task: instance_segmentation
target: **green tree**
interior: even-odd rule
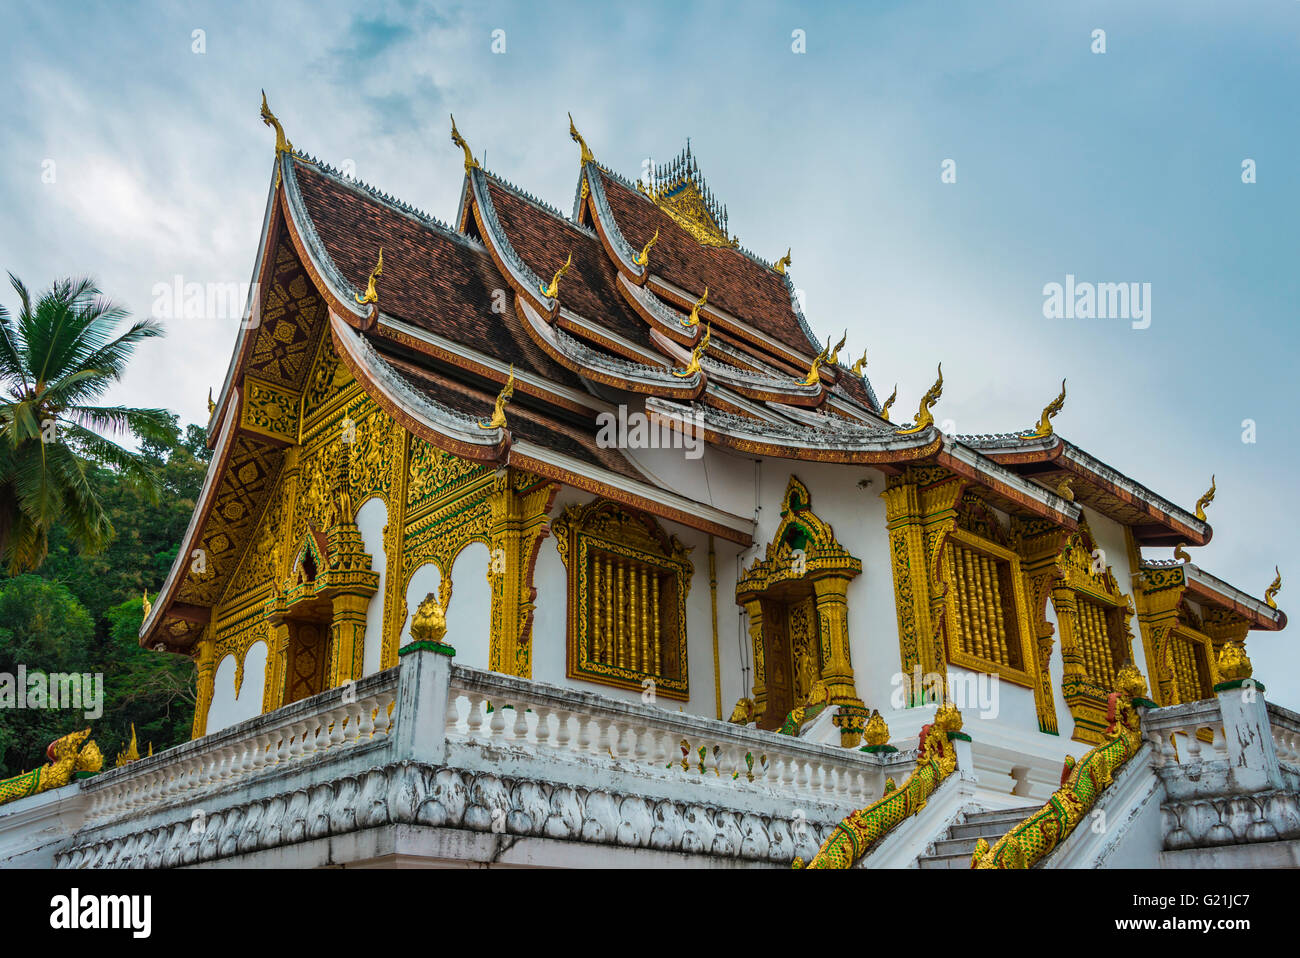
[[[100,552],[112,538],[113,524],[90,476],[92,466],[109,467],[156,498],[159,483],[146,457],[110,440],[100,433],[128,431],[145,440],[166,443],[173,439],[166,430],[175,423],[163,410],[97,404],[105,392],[121,378],[136,345],[163,332],[152,320],[137,321],[120,337],[113,334],[128,314],[103,297],[90,279],[58,280],[34,302],[24,284],[10,273],[10,280],[21,304],[15,317],[0,304],[0,449],[0,562],[13,574],[37,568],[48,553],[50,529],[61,524],[81,552]]]

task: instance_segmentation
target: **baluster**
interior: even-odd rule
[[[376,737],[384,737],[390,733],[393,720],[389,710],[395,700],[393,693],[389,692],[379,695],[379,708],[376,714]]]
[[[348,714],[346,708],[338,708],[331,711],[328,716],[330,729],[327,748],[334,749],[343,743],[345,736],[343,725]]]
[[[551,736],[550,719],[553,711],[550,707],[543,705],[536,705],[534,709],[536,720],[534,731],[535,740],[538,745],[548,745]]]
[[[569,722],[572,713],[564,709],[558,709],[554,712],[557,718],[557,728],[555,738],[555,745],[562,749],[568,749],[571,741]]]
[[[504,705],[498,700],[491,704],[493,709],[488,727],[491,737],[495,739],[501,739],[506,726],[504,714]]]
[[[447,704],[444,719],[444,727],[448,738],[459,736],[460,731],[459,720],[459,710],[460,694],[454,689],[449,689]]]
[[[576,744],[578,752],[596,752],[596,747],[591,732],[591,722],[587,716],[579,714],[575,716],[578,728],[578,735]]]
[[[475,692],[467,692],[466,696],[469,703],[469,708],[466,718],[467,735],[472,739],[477,739],[484,722],[484,718],[481,707],[484,701],[483,695]]]

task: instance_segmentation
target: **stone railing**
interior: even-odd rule
[[[1153,762],[1157,768],[1173,765],[1197,765],[1203,762],[1226,760],[1228,756],[1220,704],[1217,697],[1190,703],[1154,709],[1146,713],[1142,727],[1144,737],[1154,745]]]
[[[340,751],[362,745],[379,745],[387,741],[398,684],[398,668],[369,676],[347,687],[327,691],[197,740],[101,774],[82,785],[88,800],[86,823],[95,826],[139,811],[191,800],[221,790],[251,776],[339,755]]]
[[[1272,703],[1268,703],[1267,708],[1275,749],[1279,762],[1290,767],[1295,773],[1300,774],[1300,714]]]

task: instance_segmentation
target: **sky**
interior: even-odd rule
[[[445,221],[454,219],[463,178],[461,154],[449,141],[449,113],[487,168],[569,212],[579,171],[567,110],[602,164],[630,176],[677,153],[687,139],[743,246],[773,261],[789,247],[809,322],[822,337],[848,330],[848,353],[868,352],[867,372],[882,400],[898,384],[895,419],[909,419],[942,360],[946,388],[934,415],[950,434],[1024,430],[1068,378],[1068,399],[1054,426],[1075,444],[1186,508],[1216,479],[1212,543],[1191,553],[1194,562],[1257,597],[1282,567],[1281,608],[1300,585],[1293,478],[1300,467],[1295,416],[1300,182],[1300,4],[1294,0],[971,2],[605,4],[556,3],[0,3],[0,266],[39,289],[58,276],[89,274],[136,317],[154,313],[158,284],[249,282],[273,164],[274,133],[258,119],[262,87],[294,145]],[[187,422],[205,422],[208,388],[221,389],[239,318],[171,319],[166,338],[146,344],[110,401],[173,409]],[[1149,291],[1149,326],[1121,318],[1048,318],[1044,287],[1076,282],[1136,284]],[[1300,653],[1292,630],[1252,634],[1247,648],[1270,699],[1300,709]]]

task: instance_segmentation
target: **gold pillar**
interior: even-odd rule
[[[213,698],[215,671],[215,643],[208,635],[208,629],[205,628],[203,637],[201,637],[193,654],[195,659],[197,668],[196,697],[192,730],[192,740],[205,736],[209,709]]]
[[[395,424],[393,428],[394,453],[396,460],[393,473],[394,479],[388,503],[388,512],[384,540],[386,556],[386,570],[383,602],[381,670],[397,665],[400,639],[407,615],[404,577],[399,573],[404,567],[404,548],[410,472],[410,436],[404,428]]]
[[[547,531],[547,513],[560,486],[507,467],[497,471],[490,496],[490,542],[489,575],[492,591],[489,667],[494,671],[531,678],[531,631],[536,590],[533,586],[533,571],[540,543]]]
[[[290,630],[288,622],[281,618],[272,618],[268,624],[270,636],[263,700],[263,713],[270,712],[282,706],[284,697]]]
[[[756,722],[761,721],[766,708],[767,696],[765,662],[763,640],[763,615],[762,602],[756,597],[743,603],[748,615],[748,630],[752,641],[754,673],[752,696],[755,704],[753,717]]]
[[[366,611],[372,594],[344,593],[332,595],[331,639],[331,657],[327,688],[335,688],[362,677],[366,623]]]
[[[863,701],[857,696],[850,654],[847,614],[847,591],[849,579],[843,576],[828,575],[814,579],[812,583],[820,627],[822,652],[821,672],[833,702],[841,707],[834,721],[841,731],[841,742],[844,747],[855,747],[859,744],[867,715]]]

